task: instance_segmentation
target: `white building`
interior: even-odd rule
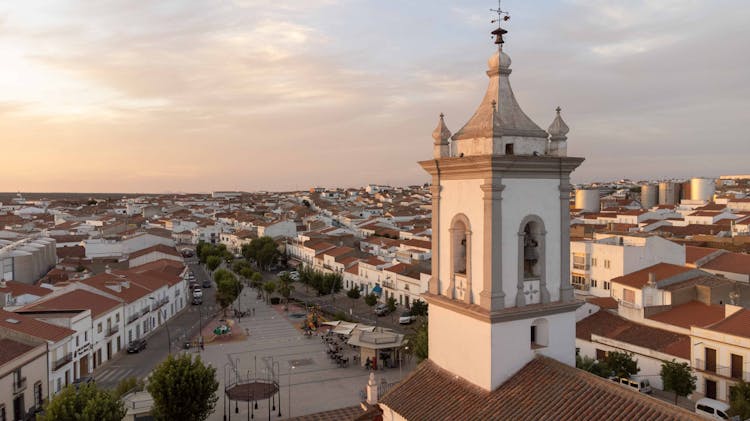
[[[640,234],[627,235],[600,233],[595,233],[593,240],[581,240],[571,241],[570,248],[570,262],[571,284],[580,292],[602,297],[611,296],[611,279],[625,275],[655,264],[664,262],[679,265],[685,265],[685,247],[660,237]]]

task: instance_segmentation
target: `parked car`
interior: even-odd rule
[[[730,419],[727,412],[731,406],[723,402],[708,398],[700,398],[695,405],[695,413],[709,419],[726,420]]]
[[[413,322],[416,318],[416,316],[414,316],[408,311],[404,311],[399,318],[399,323],[402,324],[409,324]]]
[[[296,282],[297,281],[299,281],[300,277],[300,276],[299,272],[295,271],[291,271],[293,272],[290,272],[290,279],[291,279]]]
[[[629,378],[619,377],[610,377],[610,381],[611,380],[624,386],[626,386],[643,393],[652,394],[652,389],[650,383],[648,379],[641,379],[637,377]]]
[[[385,303],[380,303],[375,306],[374,313],[378,316],[384,316],[388,314],[388,307]]]
[[[130,353],[137,353],[145,349],[146,349],[146,341],[143,339],[137,339],[131,342],[130,342],[127,348],[127,352]]]
[[[202,303],[202,297],[193,297],[192,302],[193,305],[201,305]]]
[[[193,298],[202,298],[203,294],[203,292],[201,288],[199,287],[197,287],[193,290],[192,294]]]
[[[212,284],[212,281],[208,279],[204,279],[206,280],[203,280],[202,285],[203,288],[211,288]]]

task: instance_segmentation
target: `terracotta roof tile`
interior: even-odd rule
[[[750,338],[750,311],[746,309],[741,309],[736,312],[725,319],[718,322],[707,327],[707,329],[714,331],[741,337]]]
[[[628,389],[584,371],[566,365],[549,358],[539,356],[531,361],[497,389],[489,393],[463,379],[457,377],[428,360],[424,362],[409,376],[381,399],[381,407],[390,408],[408,420],[629,420],[675,421],[682,420],[700,420],[697,415],[680,408]]]
[[[12,330],[53,342],[57,342],[67,337],[76,334],[73,330],[38,320],[32,317],[16,313],[10,312],[0,309],[0,327],[6,328]],[[17,323],[13,322],[14,319]]]
[[[626,275],[614,278],[610,281],[613,283],[617,283],[638,289],[640,289],[648,283],[650,273],[654,273],[657,281],[670,278],[676,275],[684,273],[695,269],[692,268],[666,263],[659,263],[657,264]]]
[[[0,341],[0,366],[1,366],[22,355],[26,353],[36,347],[7,338],[2,338]]]
[[[724,253],[711,260],[702,266],[700,267],[702,268],[726,272],[745,274],[750,274],[750,255],[742,253]]]
[[[724,319],[725,315],[725,310],[723,305],[707,305],[698,301],[689,301],[691,302],[676,306],[669,310],[649,316],[648,318],[652,320],[684,328],[690,328],[690,326],[695,326],[704,327]]]
[[[690,246],[689,245],[685,247],[686,255],[686,263],[690,264],[694,264],[698,260],[711,254],[719,250],[720,249],[704,247]]]
[[[120,302],[89,291],[81,290],[74,290],[40,302],[36,302],[28,306],[26,306],[20,311],[44,311],[67,310],[91,310],[92,318],[96,318],[100,315],[113,309],[120,305]]]

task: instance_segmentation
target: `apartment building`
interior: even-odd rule
[[[42,340],[30,341],[23,341],[0,335],[0,388],[0,420],[18,420],[35,419],[35,414],[41,410],[44,403],[48,398],[47,344]]]

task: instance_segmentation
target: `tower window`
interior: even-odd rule
[[[509,143],[505,145],[505,154],[508,155],[514,155],[514,145],[511,143]]]
[[[539,254],[539,239],[537,238],[539,229],[534,222],[528,222],[524,228],[524,245],[523,249],[524,269],[524,278],[526,279],[538,277],[540,275]]]
[[[532,349],[542,348],[548,346],[548,321],[545,319],[536,319],[530,327],[530,344]]]

